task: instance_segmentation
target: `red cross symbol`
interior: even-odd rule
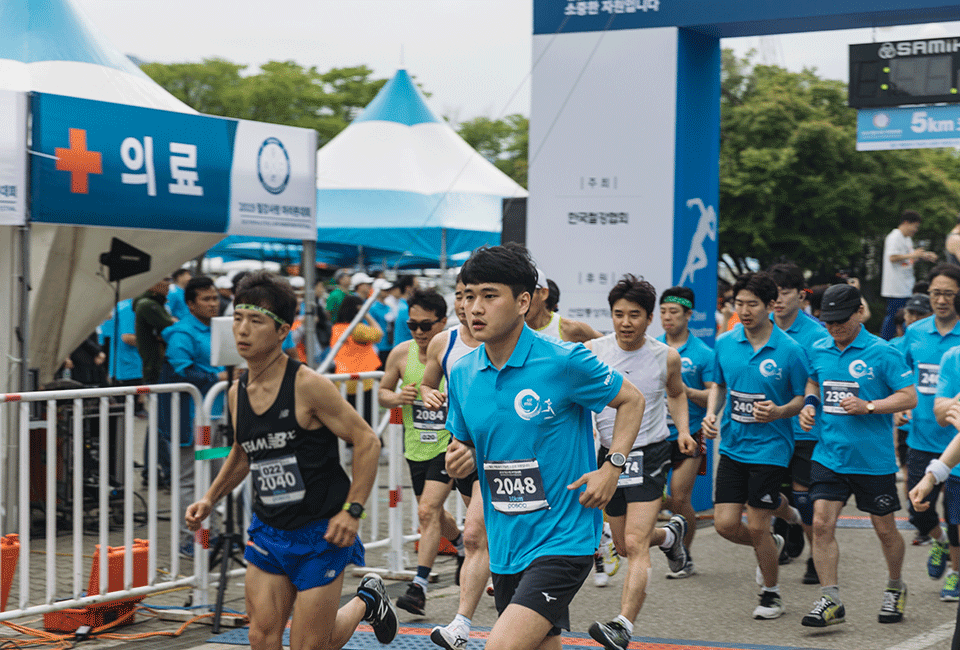
[[[69,171],[71,175],[71,193],[88,193],[88,174],[102,174],[102,156],[100,152],[87,151],[86,130],[70,128],[69,133],[70,149],[56,148],[55,153],[57,158],[56,165],[57,170]]]

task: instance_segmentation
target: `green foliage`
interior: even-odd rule
[[[512,114],[503,119],[493,120],[486,117],[480,117],[461,123],[458,128],[458,133],[467,143],[521,186],[527,186],[529,123],[529,119],[519,114]]]
[[[810,69],[794,74],[776,66],[752,64],[752,52],[742,59],[725,49],[722,60],[719,249],[734,273],[747,271],[749,258],[756,259],[763,268],[782,259],[790,259],[812,272],[814,281],[829,278],[840,268],[850,269],[869,282],[868,293],[874,292],[879,280],[880,252],[885,235],[899,223],[899,215],[907,208],[917,209],[925,218],[915,242],[929,239],[931,249],[942,252],[944,235],[954,223],[960,203],[960,160],[955,150],[911,150],[876,152],[856,152],[856,110],[846,107],[846,88],[841,82],[821,79]]]
[[[292,61],[271,61],[252,74],[243,74],[247,67],[214,57],[199,63],[162,64],[148,63],[142,66],[143,71],[179,99],[201,113],[309,128],[317,130],[319,146],[323,145],[345,128],[350,122],[374,97],[387,80],[372,78],[373,71],[365,66],[335,68],[321,73],[314,67],[306,68]]]

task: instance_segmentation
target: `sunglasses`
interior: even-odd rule
[[[440,320],[426,321],[421,321],[407,320],[406,324],[411,332],[417,331],[418,329],[424,332],[427,332],[433,328]]]
[[[846,318],[841,320],[829,321],[823,321],[827,325],[841,325],[845,324],[852,318],[853,314],[852,314]]]

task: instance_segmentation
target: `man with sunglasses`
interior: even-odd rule
[[[413,338],[394,347],[389,355],[379,390],[379,403],[386,408],[402,407],[404,432],[404,451],[418,504],[418,514],[421,537],[419,542],[417,575],[404,595],[397,599],[397,607],[418,615],[424,615],[427,582],[435,560],[441,535],[450,540],[463,554],[463,540],[454,518],[442,507],[454,484],[445,467],[445,452],[452,436],[445,428],[446,407],[432,408],[424,404],[420,392],[427,360],[427,350],[432,339],[445,329],[447,308],[446,301],[434,290],[418,290],[409,299],[409,320],[405,321]],[[399,380],[402,390],[395,392]]]
[[[960,288],[960,267],[952,264],[939,264],[929,274],[929,296],[935,317],[918,321],[906,330],[902,348],[908,366],[913,370],[917,393],[917,407],[913,410],[907,439],[908,455],[907,491],[911,490],[923,477],[930,461],[939,457],[957,432],[952,426],[939,426],[934,415],[934,404],[942,356],[950,349],[960,344],[960,320],[955,304]],[[921,536],[926,535],[933,539],[927,562],[927,571],[930,578],[936,580],[944,575],[948,558],[954,560],[960,558],[959,544],[955,526],[949,526],[949,548],[935,506],[919,511],[909,504],[910,521]],[[941,491],[938,484],[925,500],[934,506]],[[952,578],[950,587],[948,597],[956,596],[958,579]]]
[[[897,466],[892,435],[892,413],[915,407],[917,401],[913,375],[899,351],[865,329],[859,320],[863,310],[860,291],[848,283],[830,286],[824,293],[820,317],[831,336],[814,343],[809,351],[811,370],[800,415],[800,426],[809,431],[819,419],[821,426],[821,438],[813,451],[810,496],[814,503],[812,553],[822,592],[814,607],[801,621],[803,626],[824,627],[845,622],[845,609],[839,597],[838,576],[839,549],[835,533],[839,514],[851,494],[855,495],[858,509],[869,514],[887,564],[888,578],[878,619],[880,623],[896,623],[902,620],[907,594],[901,575],[904,552],[904,540],[896,525],[894,514],[900,507],[896,483]]]

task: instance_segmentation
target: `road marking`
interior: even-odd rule
[[[920,650],[931,647],[935,644],[952,637],[953,632],[955,625],[954,621],[937,627],[925,633],[904,641],[894,646],[891,646],[885,650]]]

